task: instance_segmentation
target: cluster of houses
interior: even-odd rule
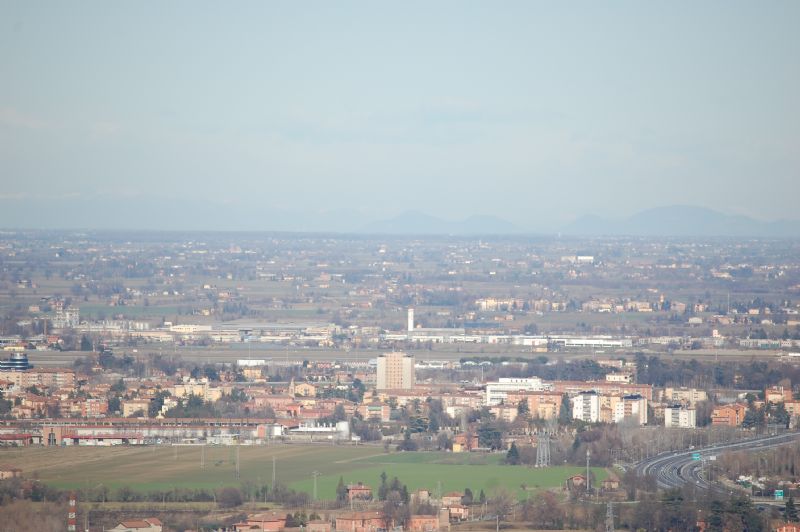
[[[455,420],[463,420],[473,411],[486,407],[496,418],[513,424],[521,414],[531,419],[554,420],[566,417],[588,423],[662,424],[667,427],[690,428],[697,426],[697,405],[710,399],[705,390],[690,388],[659,388],[635,382],[634,366],[622,360],[597,360],[611,370],[602,381],[543,380],[537,377],[499,379],[487,383],[415,382],[413,358],[401,353],[391,353],[375,364],[344,365],[322,361],[303,365],[297,379],[281,382],[270,380],[266,361],[242,361],[235,367],[221,368],[213,380],[180,367],[172,376],[150,367],[146,378],[124,377],[96,366],[86,373],[70,369],[30,367],[20,354],[15,354],[14,367],[0,368],[0,392],[9,407],[0,430],[0,445],[95,445],[173,443],[262,443],[274,438],[301,441],[358,440],[347,421],[355,416],[399,432],[397,410],[439,400],[443,411]],[[743,392],[724,397],[711,413],[712,425],[741,426],[748,408]],[[800,416],[800,404],[789,385],[768,387],[761,398],[749,403],[756,407],[766,404],[782,405],[790,417]],[[182,408],[193,400],[209,406],[223,400],[237,409],[235,415],[192,414],[185,418]],[[476,449],[475,432],[462,423],[452,436],[452,450],[456,452]],[[390,388],[379,388],[378,383],[392,383]],[[392,356],[406,366],[394,366]]]

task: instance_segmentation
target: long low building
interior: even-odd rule
[[[595,336],[559,336],[557,337],[549,337],[549,341],[551,345],[559,345],[568,348],[624,348],[633,346],[633,339],[629,337]]]
[[[26,389],[34,386],[38,387],[61,388],[73,388],[75,381],[75,373],[72,369],[52,368],[34,368],[22,371],[14,370],[0,371],[0,381],[7,381],[13,383],[13,385],[21,389]]]
[[[619,382],[599,381],[553,381],[553,391],[571,396],[576,395],[582,392],[591,390],[604,395],[640,395],[649,401],[653,401],[653,386],[646,384],[639,384]]]
[[[277,431],[274,427],[275,423],[268,423],[261,419],[179,419],[146,420],[127,418],[106,418],[89,420],[73,419],[51,419],[16,421],[5,421],[0,424],[0,445],[22,445],[41,444],[51,446],[84,445],[113,445],[126,444],[133,445],[167,443],[199,443],[216,439],[217,441],[254,442],[284,435],[286,429],[282,427]]]
[[[501,378],[496,382],[487,383],[486,388],[486,406],[494,406],[505,402],[509,393],[526,392],[553,391],[553,386],[549,383],[545,383],[540,377],[533,377],[529,378]]]

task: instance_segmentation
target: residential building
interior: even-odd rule
[[[581,474],[577,474],[570,477],[566,480],[566,486],[569,491],[581,489],[587,487],[587,477]]]
[[[588,390],[592,390],[603,395],[625,395],[638,394],[643,396],[649,401],[653,400],[652,385],[617,382],[609,382],[604,380],[602,381],[552,381],[552,391],[563,394],[565,393],[571,396]]]
[[[439,517],[435,515],[412,515],[409,519],[405,530],[412,532],[434,532],[439,530]]]
[[[130,417],[139,412],[141,412],[141,417],[147,417],[150,403],[148,400],[140,399],[132,399],[130,400],[125,400],[121,401],[121,408],[123,417]]]
[[[545,383],[538,377],[533,377],[529,378],[501,378],[496,382],[487,383],[486,388],[486,405],[491,406],[498,405],[505,402],[508,397],[509,393],[532,392],[538,392],[548,390],[551,388],[549,384]]]
[[[470,433],[460,433],[453,436],[452,450],[454,453],[463,452],[468,452],[472,451],[478,447],[479,443],[478,437]]]
[[[163,525],[159,519],[154,517],[148,517],[150,518],[126,520],[121,522],[116,526],[112,528],[106,529],[109,532],[162,532]]]
[[[680,403],[688,406],[693,407],[699,402],[709,400],[706,391],[693,388],[680,388],[668,387],[665,388],[662,396],[664,401],[670,403]]]
[[[13,370],[4,370],[0,371],[0,380],[12,382],[18,388],[25,389],[34,386],[38,388],[46,387],[49,388],[73,388],[75,381],[75,374],[73,370],[57,368],[34,368],[23,371]]]
[[[176,398],[183,398],[192,395],[203,398],[206,401],[214,402],[220,399],[222,395],[231,392],[231,387],[217,387],[211,386],[205,377],[199,380],[189,379],[185,382],[176,384],[169,390],[172,396]]]
[[[735,403],[728,405],[720,406],[713,409],[711,417],[712,421],[712,425],[737,426],[741,425],[747,411],[747,406],[740,403]]]
[[[464,505],[459,503],[460,504],[454,504],[447,506],[448,516],[450,521],[463,521],[469,519],[470,515],[470,507]]]
[[[496,419],[501,420],[507,423],[513,423],[517,417],[519,412],[517,406],[509,405],[499,405],[495,406],[489,407],[489,411],[494,415]]]
[[[775,404],[782,403],[793,400],[793,397],[791,388],[786,388],[783,386],[778,385],[765,388],[765,402]]]
[[[600,413],[600,397],[596,391],[586,391],[580,393],[572,398],[572,415],[573,419],[577,419],[589,423],[595,423],[599,421]]]
[[[389,405],[376,399],[368,403],[363,403],[357,407],[357,412],[361,415],[363,419],[368,420],[370,419],[385,422],[390,421],[391,409]]]
[[[647,409],[647,400],[639,394],[622,396],[615,406],[613,421],[619,423],[627,420],[633,422],[638,425],[642,425],[646,424],[648,420]]]
[[[521,401],[526,401],[528,405],[529,416],[534,419],[554,419],[558,417],[563,399],[563,395],[555,392],[528,392],[508,393],[505,404],[518,406]]]
[[[364,485],[361,481],[356,484],[351,484],[346,486],[347,497],[348,501],[361,500],[372,500],[372,492],[370,486]]]
[[[464,494],[460,492],[449,492],[441,497],[441,505],[444,507],[448,507],[452,505],[461,504]]]
[[[431,492],[427,489],[421,488],[414,491],[410,494],[410,498],[411,502],[417,504],[428,503],[431,499]]]
[[[673,405],[675,406],[666,407],[664,411],[664,421],[665,427],[686,428],[692,428],[696,427],[696,410],[692,408],[687,408],[680,405]]]
[[[335,527],[337,532],[368,532],[386,528],[383,513],[378,511],[365,511],[361,512],[352,512],[336,517],[336,525]]]
[[[415,360],[413,355],[409,355],[401,352],[391,352],[378,357],[377,362],[377,389],[381,390],[385,390],[389,389],[408,390],[412,389],[415,383]]]
[[[601,490],[606,492],[611,491],[615,491],[619,489],[620,484],[619,480],[615,477],[609,477],[601,481]]]
[[[263,512],[265,513],[252,514],[248,515],[244,521],[233,525],[234,532],[252,531],[254,530],[276,532],[284,529],[286,524],[286,515],[275,512]]]
[[[293,395],[304,397],[315,397],[317,392],[315,386],[307,382],[303,382],[298,384],[294,385],[294,389],[289,392]]]
[[[85,418],[96,417],[101,417],[107,414],[108,408],[108,401],[104,398],[88,398],[80,403],[81,411],[81,416]]]

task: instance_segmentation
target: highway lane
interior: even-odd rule
[[[654,475],[659,488],[667,489],[680,487],[686,484],[692,484],[703,491],[713,491],[727,494],[731,490],[718,483],[709,481],[705,476],[704,471],[705,467],[704,462],[712,456],[728,451],[739,450],[756,451],[788,444],[800,440],[800,433],[793,432],[776,435],[770,435],[684,451],[663,453],[642,461],[636,465],[636,473],[641,476]],[[701,460],[695,460],[692,456],[696,453],[700,455]]]

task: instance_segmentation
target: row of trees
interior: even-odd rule
[[[716,387],[761,390],[772,385],[778,385],[783,381],[800,382],[800,367],[780,361],[751,360],[746,362],[728,361],[720,363],[681,359],[674,360],[661,356],[637,353],[635,357],[636,373],[636,382],[660,387],[669,386],[686,386],[706,388]],[[595,360],[581,360],[568,363],[560,359],[553,365],[547,356],[542,355],[533,359],[514,357],[495,357],[491,356],[465,357],[461,359],[462,367],[466,363],[482,364],[483,378],[490,380],[502,377],[526,377],[537,376],[547,380],[602,380],[612,369],[598,364]],[[462,380],[466,370],[452,370],[449,375],[452,380]]]
[[[196,488],[175,488],[163,490],[137,491],[127,486],[112,490],[103,485],[76,490],[78,498],[83,501],[104,503],[112,501],[127,502],[151,502],[155,503],[174,502],[215,502],[222,508],[235,508],[247,501],[261,501],[278,503],[291,507],[301,507],[310,503],[310,497],[307,493],[294,490],[279,483],[274,486],[244,482],[238,486],[227,486],[216,489]],[[38,481],[33,482],[30,488],[23,489],[23,481],[18,478],[0,481],[0,505],[9,504],[15,500],[26,499],[38,502],[48,501],[65,503],[70,492],[58,489]]]

